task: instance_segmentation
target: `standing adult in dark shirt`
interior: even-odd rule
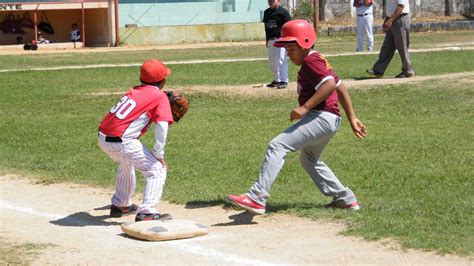
[[[285,49],[283,48],[274,47],[273,44],[277,39],[281,37],[280,30],[285,23],[291,20],[291,17],[288,11],[284,8],[280,6],[280,0],[268,0],[269,8],[264,11],[264,16],[263,21],[265,25],[266,42],[266,46],[268,49],[268,56],[270,65],[273,73],[274,79],[271,83],[267,84],[267,87],[282,89],[287,87],[288,83],[288,70],[287,53]]]

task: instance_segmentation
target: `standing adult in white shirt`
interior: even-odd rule
[[[386,18],[384,19],[383,30],[385,33],[385,37],[377,62],[373,65],[372,69],[367,70],[367,73],[376,77],[382,77],[385,71],[394,55],[395,51],[398,51],[402,62],[402,72],[394,77],[399,78],[406,78],[414,76],[415,72],[412,66],[408,50],[409,44],[410,18],[410,9],[408,0],[386,0],[385,9]]]

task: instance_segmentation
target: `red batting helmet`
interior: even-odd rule
[[[154,59],[149,59],[151,60],[147,60],[142,64],[140,74],[140,78],[142,82],[147,83],[154,83],[159,82],[165,79],[171,72],[171,71],[168,67],[158,60]]]
[[[316,34],[314,29],[312,25],[308,22],[304,20],[291,20],[283,25],[281,32],[281,37],[274,44],[275,47],[283,47],[285,43],[291,42],[295,42],[301,47],[307,49],[311,48],[316,40]]]

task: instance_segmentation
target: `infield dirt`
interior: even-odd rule
[[[254,217],[241,211],[226,209],[221,206],[195,206],[189,207],[162,202],[158,205],[162,211],[170,213],[176,218],[193,220],[210,227],[210,233],[206,236],[190,239],[159,242],[150,242],[133,239],[123,234],[120,228],[120,224],[133,221],[134,215],[125,216],[121,218],[108,218],[110,197],[113,191],[72,184],[38,184],[31,178],[9,175],[0,177],[1,194],[0,199],[1,237],[9,243],[26,244],[24,243],[47,244],[46,248],[39,251],[38,257],[28,263],[35,265],[53,264],[58,265],[120,265],[141,264],[194,265],[201,264],[224,265],[305,264],[330,264],[334,265],[353,264],[394,265],[406,264],[445,265],[473,265],[472,260],[451,255],[443,256],[430,252],[400,249],[393,240],[369,242],[357,237],[347,237],[339,234],[347,228],[345,224],[324,220],[314,220],[279,214]],[[140,194],[133,199],[139,203]]]
[[[181,90],[186,94],[191,93],[219,94],[226,95],[249,96],[264,97],[292,97],[296,99],[296,82],[290,82],[287,88],[281,89],[267,88],[265,84],[243,85],[231,85],[227,86],[223,85],[218,86],[204,85],[199,85],[183,87],[167,87],[167,89],[172,90],[176,89]],[[389,77],[379,78],[370,78],[357,80],[349,79],[344,79],[343,82],[348,89],[370,89],[379,86],[404,84],[409,83],[413,84],[429,80],[452,79],[467,85],[474,83],[474,72],[463,72],[461,73],[452,73],[440,75],[428,76],[418,76],[410,78],[393,78]],[[104,92],[100,92],[91,93],[91,95],[119,95],[123,94],[123,91],[110,92],[111,91]]]

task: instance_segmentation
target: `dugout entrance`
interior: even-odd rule
[[[35,2],[28,2],[0,3],[0,45],[8,45],[23,44],[34,40],[38,41],[42,37],[46,40],[47,45],[78,48],[87,47],[116,46],[115,38],[117,30],[115,26],[116,10],[116,0],[74,0],[58,1],[54,2],[46,0]],[[81,39],[74,44],[71,40],[71,29],[73,23],[76,23],[81,34]]]

